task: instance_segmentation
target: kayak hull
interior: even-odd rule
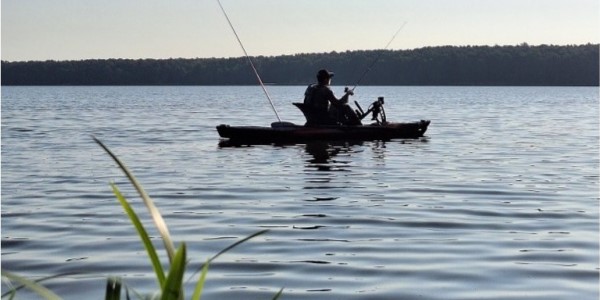
[[[221,138],[228,139],[230,143],[249,144],[280,143],[299,143],[312,141],[329,140],[379,140],[402,139],[414,139],[422,137],[427,130],[430,120],[420,120],[422,121],[403,123],[388,123],[384,125],[379,125],[375,124],[369,125],[345,126],[314,126],[314,127],[295,125],[291,123],[281,122],[273,123],[271,127],[251,126],[233,126],[222,124],[216,127]]]

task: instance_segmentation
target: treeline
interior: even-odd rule
[[[264,83],[284,85],[304,85],[315,81],[315,73],[323,67],[335,72],[334,85],[354,85],[362,78],[360,85],[475,85],[560,86],[599,86],[599,44],[561,46],[549,45],[531,46],[523,44],[517,46],[454,46],[428,47],[411,50],[376,50],[287,55],[272,57],[251,57]],[[1,62],[1,85],[253,85],[258,83],[246,57],[232,58],[162,59],[113,59],[70,61],[53,61]],[[371,65],[372,69],[363,77]]]

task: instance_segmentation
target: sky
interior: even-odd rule
[[[254,56],[262,55],[266,56],[353,50],[383,49],[398,29],[402,29],[387,49],[411,49],[429,46],[452,45],[514,45],[525,43],[532,45],[547,44],[558,45],[600,43],[600,1],[596,0],[220,0],[249,55]],[[111,58],[180,58],[239,57],[244,55],[216,0],[1,0],[1,58],[5,61],[102,59]]]

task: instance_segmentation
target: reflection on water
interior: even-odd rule
[[[307,169],[315,169],[319,171],[347,171],[347,167],[351,166],[350,161],[346,160],[336,160],[335,157],[340,153],[349,155],[350,157],[356,147],[363,145],[363,142],[335,142],[317,141],[315,142],[307,143],[305,146],[306,153],[310,155],[310,159],[306,160],[307,164]]]
[[[388,141],[378,140],[370,141],[366,142],[362,141],[316,141],[305,144],[305,150],[309,157],[306,161],[306,166],[307,170],[314,169],[321,171],[349,171],[353,164],[353,154],[364,152],[367,146],[370,150],[373,164],[378,165],[384,165],[386,157],[386,143],[412,144],[429,142],[428,138],[424,137],[419,139],[399,140]],[[345,159],[336,159],[336,156],[343,156]]]

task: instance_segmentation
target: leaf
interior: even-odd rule
[[[210,259],[211,262],[221,255],[239,245],[240,244],[245,242],[257,236],[264,234],[270,230],[266,229],[265,229],[250,235],[236,242],[222,250],[215,255],[211,258]]]
[[[31,290],[47,300],[60,300],[61,298],[57,295],[40,284],[38,283],[17,275],[5,270],[1,270],[1,276],[17,282],[21,284],[25,287]],[[14,292],[13,295],[14,298]]]
[[[31,280],[35,283],[39,284],[44,281],[50,280],[56,278],[62,277],[79,274],[79,272],[64,272],[66,273],[62,273],[45,277],[34,280]],[[6,297],[9,293],[13,295],[8,299],[12,299],[16,296],[16,291],[27,287],[26,286],[22,284],[13,289],[11,289],[7,292],[1,295],[0,298],[2,298]]]
[[[184,242],[178,249],[172,262],[170,270],[165,283],[162,289],[162,293],[161,300],[174,300],[183,299],[183,277],[185,272],[186,258],[186,246]]]
[[[280,298],[283,292],[284,288],[281,288],[277,294],[273,297],[273,300],[276,300]]]
[[[118,188],[114,183],[111,183],[111,186],[115,195],[117,198],[132,222],[138,233],[146,250],[152,264],[158,280],[159,288],[163,286],[165,281],[165,277],[164,272],[155,248],[141,222],[130,205],[121,193]]]
[[[236,242],[222,250],[215,255],[209,259],[207,260],[207,264],[211,262],[221,255],[239,245],[240,244],[245,242],[257,236],[264,234],[270,230],[266,229],[265,229],[250,235]],[[192,279],[199,271],[204,269],[204,265],[203,265],[191,275],[188,279],[188,281]]]
[[[195,287],[195,289],[192,298],[194,300],[200,300],[204,285],[208,271],[210,261],[211,260],[207,259],[206,263],[203,265],[201,275]]]
[[[107,280],[105,299],[106,300],[120,300],[121,288],[122,284],[120,278],[110,277]]]
[[[121,160],[106,147],[101,141],[94,137],[92,137],[96,143],[102,147],[117,164],[124,173],[135,188],[147,207],[159,232],[160,233],[170,261],[171,263],[175,254],[175,248],[173,243],[167,226],[162,216],[152,200],[137,180]]]

